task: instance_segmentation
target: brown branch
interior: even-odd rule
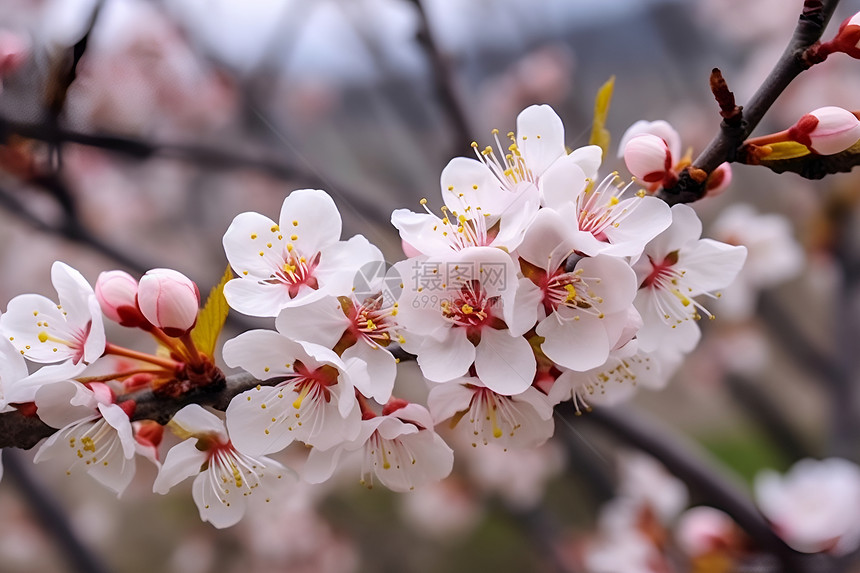
[[[710,82],[711,90],[720,108],[720,113],[727,125],[734,127],[740,126],[743,119],[742,108],[736,105],[735,97],[733,93],[729,88],[719,68],[714,68],[711,73]]]
[[[738,151],[737,162],[754,165],[758,164],[768,168],[775,173],[794,173],[806,179],[815,180],[821,179],[828,175],[849,172],[860,163],[860,144],[856,144],[842,152],[830,155],[820,155],[813,153],[793,158],[774,160],[768,160],[766,156],[762,158],[757,157],[754,153],[748,153],[748,146],[744,146]]]
[[[655,457],[673,474],[699,495],[703,503],[722,509],[755,541],[759,548],[772,554],[780,561],[783,573],[804,573],[833,571],[832,568],[815,568],[809,562],[817,556],[805,556],[789,548],[776,534],[735,478],[691,441],[661,425],[641,412],[628,407],[596,408],[587,415],[577,419],[575,423],[586,422],[595,423],[625,442]],[[559,412],[572,422],[576,413],[570,401],[558,407]]]
[[[231,150],[214,147],[149,142],[145,140],[108,134],[89,134],[44,123],[30,123],[17,121],[0,116],[0,143],[7,141],[11,134],[52,144],[74,143],[113,152],[140,160],[160,157],[182,161],[210,169],[248,169],[257,171],[279,179],[296,181],[306,185],[340,192],[348,197],[350,207],[371,220],[376,220],[379,214],[378,207],[365,198],[367,194],[333,182],[297,165],[285,162],[277,157],[268,157],[259,153],[244,155]]]
[[[661,189],[658,196],[670,204],[693,202],[703,197],[706,190],[706,178],[698,177],[700,171],[710,175],[721,163],[735,161],[741,144],[752,132],[779,96],[793,80],[816,61],[806,57],[808,50],[817,43],[840,0],[806,0],[793,35],[786,49],[766,79],[744,107],[743,120],[739,125],[733,125],[724,119],[721,123],[719,133],[693,162],[691,167],[681,172],[674,187]]]
[[[170,398],[159,396],[149,390],[132,394],[122,395],[117,398],[117,404],[130,400],[134,401],[136,405],[131,420],[153,420],[161,424],[166,424],[176,412],[186,405],[193,403],[209,406],[222,411],[226,409],[233,397],[258,385],[273,385],[281,382],[284,378],[276,378],[260,381],[245,373],[227,376],[225,384],[217,389],[200,388],[179,398]],[[0,414],[0,448],[14,447],[28,449],[36,445],[40,440],[53,434],[56,430],[35,417],[22,415],[18,410]]]
[[[456,83],[449,59],[444,56],[435,40],[431,25],[425,9],[422,0],[410,0],[416,7],[419,19],[419,28],[417,34],[417,41],[422,47],[431,65],[434,82],[440,104],[452,124],[454,132],[454,155],[462,155],[471,156],[473,151],[470,145],[473,140],[472,133],[467,116],[465,105],[455,87]]]

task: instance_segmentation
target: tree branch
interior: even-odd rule
[[[410,0],[416,7],[419,18],[419,28],[417,34],[417,41],[422,47],[430,63],[439,102],[451,122],[454,132],[454,155],[472,156],[473,151],[470,145],[473,139],[472,133],[462,99],[455,88],[455,83],[449,60],[443,55],[436,42],[429,19],[423,4],[422,0]]]
[[[117,404],[131,399],[137,405],[131,417],[132,421],[141,420],[153,420],[161,424],[166,424],[176,412],[186,405],[193,403],[210,406],[223,411],[227,408],[233,397],[258,385],[275,385],[284,379],[276,378],[260,381],[245,373],[228,376],[225,385],[215,390],[202,387],[179,398],[171,398],[160,396],[149,390],[132,394],[122,395],[117,398]],[[36,445],[40,440],[53,434],[56,430],[35,417],[22,415],[18,410],[0,414],[0,448],[14,447],[28,449]]]
[[[48,124],[21,122],[0,116],[0,142],[5,142],[11,134],[52,144],[73,143],[110,151],[140,160],[158,157],[179,160],[210,169],[251,169],[282,180],[295,180],[312,187],[337,189],[349,197],[350,206],[363,216],[373,221],[379,216],[378,207],[363,197],[367,195],[337,183],[333,183],[308,170],[274,157],[267,157],[259,153],[245,155],[228,150],[212,147],[176,144],[153,143],[141,139],[105,134],[88,134]]]
[[[597,424],[623,441],[655,457],[673,474],[701,495],[704,503],[720,508],[731,516],[747,533],[761,549],[773,554],[779,559],[785,573],[805,573],[810,570],[806,567],[807,558],[788,547],[775,533],[736,480],[693,443],[672,432],[641,413],[627,407],[597,408],[587,415],[580,417],[576,422],[587,421]],[[576,413],[571,402],[558,406],[558,411],[569,420],[573,420]]]
[[[840,0],[805,0],[803,9],[791,40],[773,69],[743,109],[743,121],[737,126],[725,118],[721,123],[719,133],[693,162],[690,167],[682,171],[675,186],[662,189],[658,196],[670,204],[693,202],[704,197],[706,178],[700,177],[700,173],[710,174],[722,163],[735,161],[741,144],[749,136],[778,97],[795,78],[813,64],[806,56],[807,50],[819,40]]]

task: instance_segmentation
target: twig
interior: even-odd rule
[[[759,300],[757,312],[772,338],[784,347],[788,356],[812,377],[817,380],[826,380],[840,375],[834,359],[818,350],[812,340],[810,340],[777,300],[775,293],[765,293]]]
[[[644,414],[625,407],[610,408],[596,408],[589,414],[578,419],[577,422],[588,421],[599,425],[620,439],[655,457],[673,474],[699,493],[705,503],[721,509],[730,515],[762,549],[773,554],[779,559],[785,573],[807,573],[806,558],[790,548],[777,536],[737,482],[728,475],[726,471],[694,444],[648,418]],[[560,413],[572,421],[576,413],[571,403],[567,402],[559,406]]]
[[[299,181],[306,185],[323,188],[336,187],[349,196],[352,207],[364,216],[375,220],[379,215],[378,207],[365,199],[365,195],[339,183],[334,184],[309,171],[276,158],[253,155],[243,155],[229,150],[212,147],[175,144],[154,143],[139,139],[121,136],[88,134],[42,123],[28,123],[0,117],[0,142],[5,141],[12,134],[53,144],[68,142],[106,150],[141,160],[156,157],[173,159],[212,169],[251,169],[279,179]]]
[[[812,65],[812,61],[804,57],[808,49],[818,41],[840,0],[805,0],[803,9],[793,35],[786,49],[768,76],[743,109],[743,121],[737,126],[724,119],[721,124],[719,133],[693,162],[690,167],[681,172],[678,182],[674,187],[661,189],[659,196],[670,204],[694,202],[704,196],[707,176],[725,161],[734,161],[742,143],[756,127],[778,97],[783,92],[793,79]]]
[[[808,457],[817,457],[816,448],[812,447],[790,422],[784,414],[758,386],[755,382],[736,375],[728,375],[725,379],[726,385],[737,402],[747,411],[749,420],[763,429],[770,438],[782,451],[790,461]]]
[[[462,155],[471,156],[473,151],[470,145],[473,140],[471,128],[467,117],[466,108],[455,88],[455,83],[449,60],[443,55],[436,42],[428,16],[421,0],[410,0],[416,7],[419,18],[419,28],[417,34],[417,41],[422,47],[431,65],[435,85],[440,104],[452,124],[455,142],[453,155]]]
[[[27,462],[22,459],[20,453],[12,450],[4,450],[3,459],[5,473],[14,484],[41,525],[56,541],[65,555],[69,570],[81,573],[109,573],[109,569],[94,553],[87,548],[74,532],[60,505],[48,489],[39,484],[30,473]]]
[[[137,404],[131,420],[154,420],[162,424],[167,423],[178,410],[191,403],[211,406],[220,410],[225,410],[233,397],[258,385],[275,385],[283,379],[277,377],[262,382],[244,373],[227,377],[226,384],[216,391],[201,388],[180,398],[170,398],[159,396],[150,391],[146,391],[119,396],[116,402],[121,403],[131,399]],[[56,431],[37,418],[26,416],[17,411],[0,414],[0,448],[16,447],[24,449],[28,449]]]

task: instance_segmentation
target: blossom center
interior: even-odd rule
[[[524,184],[534,184],[536,180],[534,173],[529,169],[523,156],[516,142],[516,135],[512,132],[508,132],[507,137],[512,143],[505,148],[499,140],[499,129],[493,129],[491,133],[494,137],[498,154],[492,146],[487,146],[480,150],[478,145],[475,141],[471,145],[480,161],[486,165],[506,190],[513,192],[520,190]]]
[[[287,243],[282,265],[273,272],[265,282],[271,284],[283,284],[287,286],[291,298],[297,297],[301,287],[305,286],[315,290],[320,288],[314,272],[319,263],[321,254],[317,253],[309,259],[297,252],[292,243]]]
[[[397,333],[398,324],[394,318],[398,313],[399,304],[395,302],[390,306],[384,306],[384,297],[381,292],[374,296],[366,298],[362,303],[353,298],[340,297],[341,304],[347,317],[351,320],[350,331],[356,340],[361,340],[375,348],[380,346],[387,347],[394,336],[399,342],[403,342],[402,336]]]
[[[489,443],[491,438],[498,439],[506,435],[512,437],[521,426],[519,420],[522,416],[513,402],[509,397],[499,395],[486,388],[473,387],[474,392],[468,409],[452,420],[452,427],[461,421],[462,417],[468,415],[468,421],[473,427],[473,439],[472,446],[476,447],[479,441],[485,445]]]
[[[490,224],[491,214],[482,210],[482,206],[472,206],[469,202],[469,198],[463,192],[456,192],[451,185],[447,191],[456,194],[456,200],[461,206],[459,211],[452,210],[445,206],[441,207],[442,217],[436,216],[427,206],[427,198],[422,198],[420,203],[427,213],[436,217],[438,221],[433,227],[433,231],[440,232],[450,244],[452,250],[456,251],[475,246],[490,246],[498,232],[498,223]]]
[[[562,307],[587,312],[601,318],[605,315],[598,308],[605,301],[592,288],[589,284],[600,284],[600,278],[583,277],[584,272],[581,268],[570,272],[565,272],[561,267],[556,273],[546,278],[545,283],[541,286],[544,293],[543,303],[547,314]]]
[[[477,280],[470,280],[465,283],[451,300],[443,300],[441,304],[441,311],[443,316],[453,323],[454,327],[462,327],[467,329],[470,335],[479,333],[484,326],[498,326],[494,324],[499,320],[493,315],[493,307],[500,302],[498,296],[490,297]]]
[[[580,230],[591,234],[597,239],[604,242],[609,242],[607,233],[620,227],[623,221],[632,214],[638,204],[634,199],[621,200],[623,196],[633,183],[624,183],[618,176],[617,172],[609,175],[595,188],[590,184],[577,198],[577,205],[579,225]]]

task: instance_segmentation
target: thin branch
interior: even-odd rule
[[[661,189],[659,196],[670,204],[694,202],[704,196],[707,176],[725,161],[735,161],[737,153],[743,141],[749,136],[778,97],[797,76],[814,63],[805,57],[807,50],[818,42],[840,0],[805,0],[803,9],[791,40],[784,52],[768,76],[743,109],[743,120],[740,125],[732,125],[728,120],[723,120],[718,134],[693,162],[690,167],[681,172],[678,182],[674,187]]]
[[[835,358],[828,355],[819,350],[813,340],[809,339],[797,323],[776,299],[775,293],[770,292],[760,297],[757,312],[768,330],[768,334],[785,349],[786,353],[794,362],[798,366],[804,369],[808,375],[817,380],[825,380],[842,375],[835,362]]]
[[[815,448],[797,430],[786,415],[760,387],[753,381],[737,375],[730,375],[725,378],[725,382],[733,397],[746,411],[751,422],[760,427],[781,450],[787,459],[791,461],[808,457],[819,457]]]
[[[106,134],[102,135],[89,134],[43,123],[33,123],[21,122],[0,116],[0,142],[6,141],[11,134],[52,144],[73,143],[110,151],[140,160],[161,157],[186,162],[210,169],[245,169],[254,170],[279,179],[297,181],[312,187],[327,188],[336,188],[349,197],[351,207],[364,216],[375,220],[379,214],[377,206],[365,199],[365,194],[338,183],[333,183],[308,170],[274,157],[267,157],[259,153],[244,155],[230,150],[213,147],[149,142],[141,139]]]
[[[89,247],[100,254],[141,275],[153,266],[135,259],[92,234],[74,218],[70,218],[67,213],[61,224],[56,226],[48,223],[33,214],[13,192],[0,188],[0,206],[19,219],[38,230],[47,233],[59,235],[72,241]]]
[[[705,503],[721,509],[730,515],[747,533],[761,549],[773,554],[780,560],[784,573],[807,573],[806,558],[788,547],[775,533],[736,480],[692,442],[683,438],[642,413],[626,407],[596,408],[589,414],[578,419],[577,422],[587,421],[597,424],[625,442],[655,457],[673,474],[699,493]],[[576,413],[571,402],[566,402],[559,407],[559,412],[570,420],[574,419]]]
[[[3,451],[4,472],[12,482],[46,532],[54,538],[63,553],[69,570],[81,573],[109,573],[109,569],[76,535],[63,510],[50,491],[33,478],[28,467],[29,463],[23,460],[20,453],[12,450]]]
[[[132,400],[136,405],[132,420],[153,420],[165,425],[182,407],[192,403],[207,405],[220,410],[225,411],[233,397],[258,385],[275,385],[283,378],[274,378],[264,381],[258,380],[247,374],[243,373],[227,377],[225,384],[217,389],[200,388],[179,398],[170,398],[157,395],[150,390],[117,397],[117,403]],[[26,449],[33,447],[42,439],[57,431],[35,417],[22,415],[18,410],[0,414],[0,448],[16,447]]]
[[[473,151],[470,145],[473,138],[465,106],[455,87],[456,83],[449,59],[443,54],[438,45],[422,0],[409,0],[415,5],[419,18],[419,26],[417,34],[417,41],[422,47],[430,63],[438,98],[441,106],[452,124],[455,142],[453,155],[472,155]]]

